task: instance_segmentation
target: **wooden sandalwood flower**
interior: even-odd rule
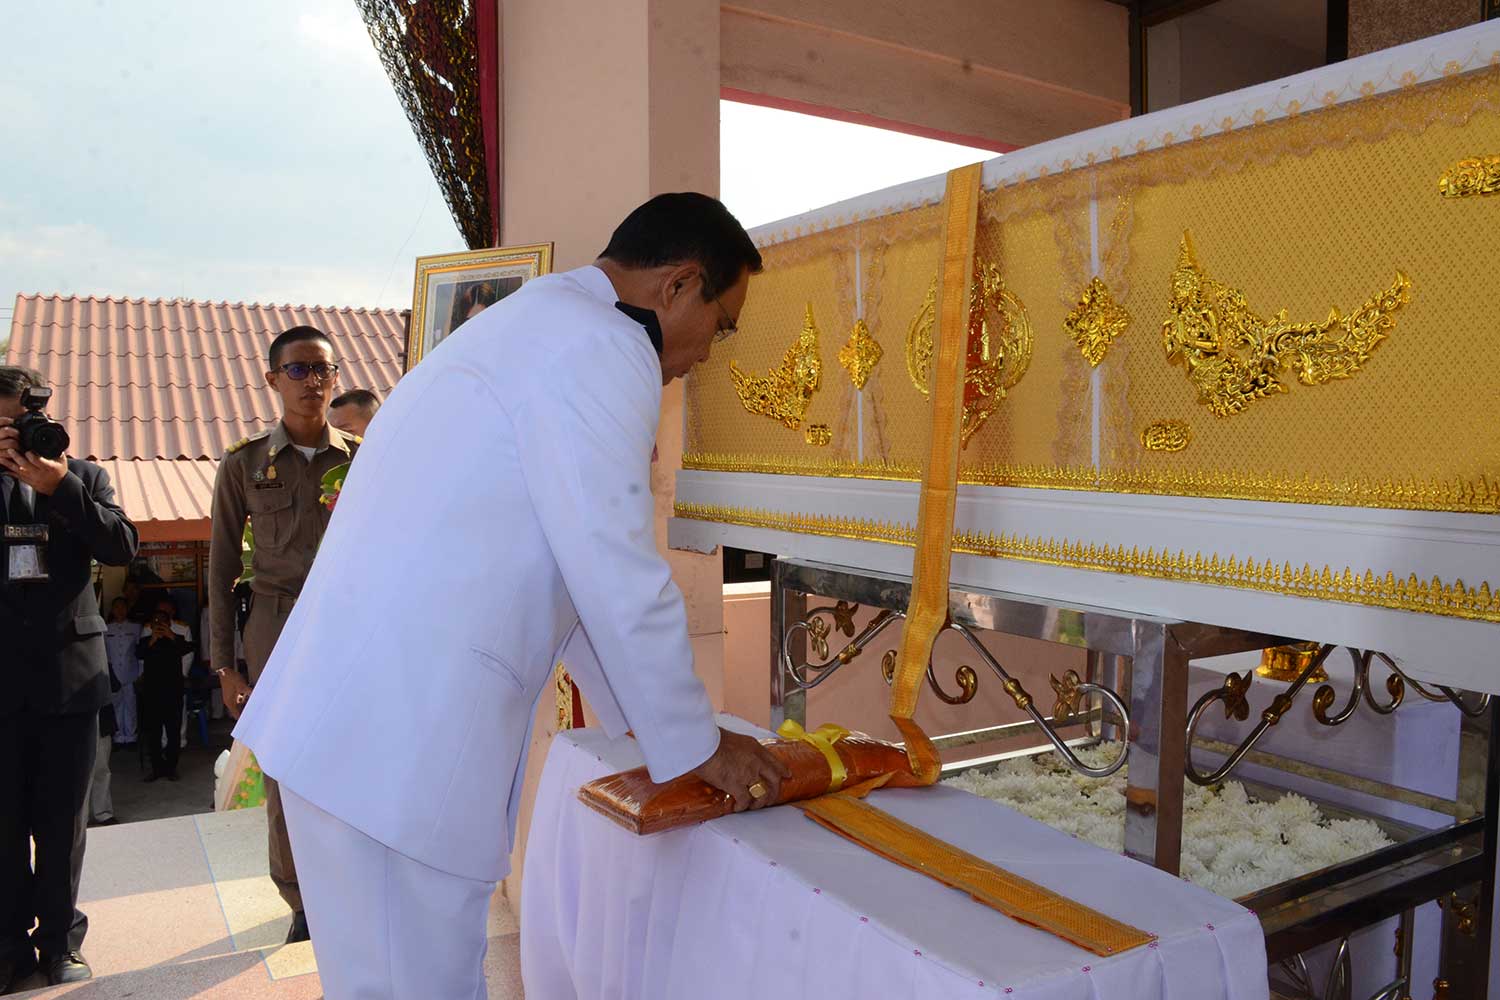
[[[791,776],[783,781],[775,805],[804,800],[882,779],[892,786],[919,784],[911,775],[904,748],[829,724],[809,733],[790,720],[781,727],[779,739],[762,740],[763,745],[789,768]],[[644,767],[596,779],[579,790],[580,801],[641,836],[719,818],[733,812],[733,798],[690,773],[661,784],[653,783]]]

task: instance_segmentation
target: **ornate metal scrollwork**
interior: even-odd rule
[[[1312,674],[1336,647],[1330,644],[1321,646],[1317,654],[1287,689],[1276,696],[1255,727],[1218,769],[1208,774],[1198,771],[1192,759],[1192,749],[1197,726],[1206,709],[1216,701],[1223,702],[1226,718],[1248,719],[1248,691],[1254,675],[1249,671],[1239,675],[1229,674],[1224,685],[1206,693],[1197,700],[1189,714],[1186,736],[1188,754],[1185,767],[1186,778],[1201,786],[1212,785],[1222,780],[1233,770],[1269,729],[1278,724]]]
[[[1354,666],[1354,683],[1344,707],[1332,716],[1327,713],[1337,699],[1331,684],[1324,684],[1316,691],[1313,702],[1314,717],[1320,724],[1331,727],[1343,724],[1356,713],[1361,699],[1378,715],[1390,715],[1403,703],[1408,685],[1426,700],[1437,702],[1448,701],[1468,717],[1479,717],[1488,707],[1489,695],[1481,695],[1473,707],[1465,700],[1461,693],[1442,685],[1436,692],[1410,677],[1385,653],[1371,650],[1361,651],[1350,648],[1349,652]],[[1384,681],[1390,701],[1382,703],[1373,692],[1373,686],[1370,682],[1370,670],[1375,659],[1379,659],[1390,671]]]
[[[1089,777],[1102,778],[1115,773],[1126,761],[1129,745],[1129,713],[1125,704],[1114,691],[1106,687],[1090,683],[1078,683],[1072,687],[1079,699],[1095,694],[1110,704],[1119,718],[1122,737],[1121,749],[1117,757],[1105,766],[1097,768],[1090,767],[1077,757],[1064,739],[1055,730],[1052,723],[1037,709],[1034,700],[1019,681],[1010,675],[970,629],[960,623],[949,621],[946,628],[957,632],[966,639],[974,651],[1001,680],[1005,690],[1012,698],[1018,708],[1027,714],[1052,744],[1057,753],[1076,771]]]
[[[934,665],[930,661],[926,673],[929,686],[942,701],[950,705],[967,704],[972,700],[977,692],[978,679],[977,674],[971,667],[962,664],[955,672],[955,680],[959,685],[961,692],[957,695],[949,695],[942,687],[936,676]],[[882,673],[887,685],[893,684],[896,670],[897,651],[889,648],[882,658]]]
[[[1056,697],[1052,713],[1053,722],[1064,723],[1072,720],[1077,713],[1078,704],[1081,697],[1080,689],[1082,681],[1076,670],[1068,669],[1060,680],[1056,675],[1049,675],[1049,682]]]
[[[790,624],[781,640],[781,654],[783,670],[797,689],[806,691],[820,684],[840,668],[860,656],[872,640],[894,621],[905,616],[899,612],[884,609],[856,636],[854,616],[860,607],[841,600],[835,605],[811,609],[805,618]],[[805,633],[816,662],[794,663],[789,647],[792,640],[799,632]],[[829,638],[834,631],[852,638],[837,654],[830,655]]]
[[[1069,766],[1085,776],[1109,777],[1125,763],[1129,745],[1129,710],[1118,694],[1107,687],[1082,681],[1076,671],[1067,670],[1062,678],[1049,678],[1057,700],[1050,719],[1042,714],[1020,681],[1010,675],[969,628],[950,620],[944,628],[962,635],[982,661],[1000,678],[1003,687],[1018,707],[1030,717]],[[906,617],[901,611],[883,610],[856,635],[854,621],[858,606],[840,600],[836,605],[811,609],[806,617],[789,625],[780,645],[783,672],[795,688],[805,691],[818,686],[844,665],[857,658],[888,625]],[[1108,703],[1118,717],[1122,739],[1119,755],[1105,767],[1093,768],[1081,761],[1053,726],[1069,722],[1079,715],[1079,705],[1094,695]],[[959,692],[953,695],[943,688],[929,659],[926,676],[930,688],[947,705],[969,704],[978,692],[978,674],[970,665],[960,665],[954,672]],[[815,661],[795,663],[790,652],[791,640],[799,633],[806,633]],[[881,670],[887,685],[893,683],[896,667],[897,651],[891,648],[882,655]],[[832,654],[828,639],[835,631],[852,637],[838,653]]]
[[[1408,676],[1389,655],[1378,651],[1347,648],[1353,664],[1353,685],[1343,706],[1330,715],[1338,695],[1330,683],[1321,683],[1312,699],[1312,714],[1319,724],[1329,727],[1342,725],[1355,715],[1362,702],[1379,715],[1390,715],[1403,704],[1408,686],[1429,701],[1450,702],[1468,717],[1477,717],[1487,711],[1490,695],[1482,695],[1471,705],[1460,692],[1440,684],[1435,691]],[[1335,646],[1323,645],[1304,664],[1301,671],[1286,689],[1278,694],[1261,716],[1261,720],[1218,770],[1206,775],[1198,771],[1191,760],[1191,748],[1199,720],[1206,709],[1216,701],[1222,704],[1226,718],[1244,722],[1249,715],[1248,691],[1254,676],[1250,671],[1228,675],[1222,686],[1206,693],[1198,699],[1189,715],[1187,734],[1189,754],[1186,770],[1187,777],[1199,785],[1214,784],[1226,777],[1256,744],[1268,729],[1276,725],[1292,706],[1303,687],[1323,678],[1322,666]],[[1389,700],[1384,702],[1375,694],[1370,679],[1371,666],[1377,658],[1390,670],[1384,683]]]

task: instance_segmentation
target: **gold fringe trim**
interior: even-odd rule
[[[1334,480],[1325,478],[1190,471],[1102,470],[1094,467],[988,465],[961,468],[960,484],[1172,496],[1182,496],[1374,508],[1500,514],[1500,481],[1484,475],[1473,481]],[[867,463],[812,457],[767,457],[700,453],[684,455],[683,468],[704,471],[812,476],[880,480],[917,481],[921,468],[911,463]]]
[[[1423,582],[1413,573],[1400,580],[1390,571],[1379,577],[1369,568],[1361,574],[1346,566],[1341,572],[1326,565],[1319,570],[1306,563],[1299,570],[1290,563],[1197,553],[1127,547],[988,532],[955,531],[952,552],[1223,587],[1465,619],[1500,623],[1500,592],[1484,581],[1475,589],[1459,579],[1448,585],[1436,577]],[[915,545],[916,530],[909,524],[827,515],[791,514],[756,509],[677,503],[673,513],[680,518],[827,537],[908,546]]]

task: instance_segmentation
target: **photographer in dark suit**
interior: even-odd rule
[[[103,621],[92,585],[92,562],[125,566],[137,551],[138,533],[117,504],[106,472],[88,461],[44,454],[68,443],[61,427],[38,418],[37,392],[26,406],[29,390],[46,388],[41,376],[26,369],[0,365],[0,644],[5,652],[0,657],[0,994],[22,981],[40,963],[51,985],[90,978],[91,972],[80,951],[88,920],[76,907],[88,815],[87,795],[98,742],[98,712],[110,699]],[[35,844],[34,866],[28,840]]]

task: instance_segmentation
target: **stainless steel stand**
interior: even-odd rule
[[[1023,595],[981,590],[952,590],[949,617],[958,626],[1059,643],[1088,651],[1089,681],[1119,691],[1128,704],[1129,768],[1126,797],[1125,854],[1174,874],[1180,873],[1184,782],[1189,769],[1188,661],[1286,644],[1294,638],[1080,605],[1066,606]],[[1486,738],[1487,791],[1484,815],[1410,838],[1369,855],[1270,888],[1240,901],[1262,918],[1269,958],[1274,964],[1435,899],[1451,899],[1446,909],[1443,967],[1452,997],[1485,996],[1490,932],[1478,915],[1492,912],[1497,830],[1486,818],[1496,811],[1497,740]],[[806,690],[823,678],[809,679],[808,671],[832,673],[855,659],[864,645],[857,640],[838,657],[821,656],[822,663],[807,664],[808,596],[900,613],[909,605],[910,579],[793,559],[776,559],[771,571],[771,714],[773,727],[788,718],[806,724]],[[1500,699],[1483,709],[1489,735],[1495,731]],[[826,647],[827,629],[814,638]],[[1409,977],[1409,953],[1400,970]]]

